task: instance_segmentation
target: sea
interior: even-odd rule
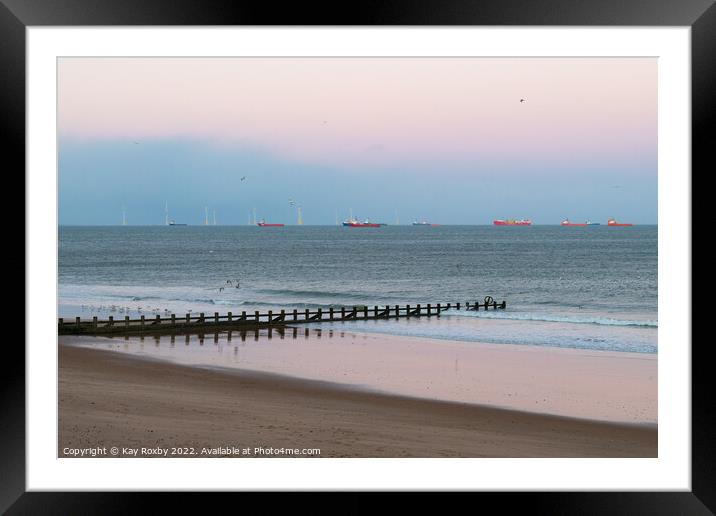
[[[323,326],[340,325],[342,330],[483,343],[528,345],[657,354],[658,314],[657,225],[613,228],[605,226],[575,227],[548,226],[512,227],[480,226],[386,226],[378,228],[352,228],[337,226],[301,226],[270,227],[210,226],[59,226],[58,259],[58,317],[113,317],[199,314],[316,308],[480,302],[487,296],[506,303],[506,310],[477,311],[449,310],[439,317],[333,323],[319,323]]]

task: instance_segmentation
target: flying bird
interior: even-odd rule
[[[243,181],[246,179],[245,175],[244,177],[243,175],[240,180]]]
[[[520,99],[520,103],[522,103],[526,102],[526,99],[522,98]]]

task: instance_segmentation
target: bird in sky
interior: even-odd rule
[[[240,180],[241,181],[243,181],[247,178],[244,176],[242,176]]]
[[[522,98],[520,99],[520,103],[522,103],[526,102],[526,99]]]

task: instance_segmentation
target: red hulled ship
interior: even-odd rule
[[[634,225],[631,223],[618,223],[615,219],[611,218],[609,220],[608,218],[607,226],[612,227],[630,227]]]

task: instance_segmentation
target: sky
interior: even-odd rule
[[[70,225],[121,224],[124,209],[128,224],[163,224],[166,204],[171,218],[181,223],[203,224],[205,207],[218,224],[248,224],[252,210],[268,222],[295,223],[299,205],[305,224],[331,224],[347,218],[350,209],[357,218],[390,223],[423,220],[444,224],[489,224],[495,218],[530,218],[537,224],[556,224],[565,218],[605,222],[608,217],[640,224],[657,223],[657,62],[655,58],[60,58],[58,66],[59,222]]]

